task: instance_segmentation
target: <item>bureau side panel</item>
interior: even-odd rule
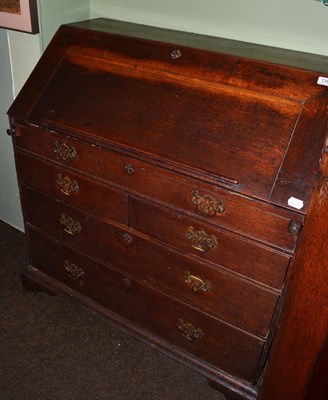
[[[320,176],[317,180],[314,195],[311,202],[309,212],[298,251],[292,267],[293,271],[290,282],[282,318],[274,343],[259,399],[264,400],[299,400],[304,399],[306,389],[325,341],[328,328],[328,257],[327,234],[328,208],[328,154],[324,153],[322,159]]]

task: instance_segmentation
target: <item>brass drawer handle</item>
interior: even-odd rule
[[[193,275],[188,271],[184,271],[184,279],[185,283],[191,287],[195,292],[199,291],[203,291],[206,292],[210,291],[212,287],[210,282],[208,280],[204,280],[198,276],[194,275]]]
[[[66,163],[68,163],[73,160],[76,159],[77,155],[75,148],[73,146],[69,146],[65,143],[63,142],[59,142],[56,140],[53,147],[53,151],[56,155],[57,159]]]
[[[78,183],[74,180],[72,180],[67,176],[62,177],[62,176],[59,172],[56,176],[56,182],[59,187],[61,192],[65,195],[68,196],[79,191],[79,187]]]
[[[79,267],[75,264],[66,260],[64,260],[64,268],[67,272],[69,277],[74,280],[79,280],[83,278],[84,276],[84,272],[83,268]]]
[[[65,232],[71,235],[76,235],[82,231],[82,228],[79,222],[74,220],[74,219],[62,213],[61,215],[60,213],[60,218],[59,220],[61,225],[63,225],[64,229]]]
[[[202,197],[199,193],[198,190],[194,190],[192,194],[191,200],[196,206],[197,213],[203,216],[211,218],[215,216],[217,212],[218,213],[222,214],[225,210],[224,204],[223,204],[222,200],[218,199],[216,200],[208,194],[204,194]]]
[[[199,251],[204,252],[208,252],[210,249],[215,248],[218,246],[218,241],[216,237],[212,234],[210,237],[204,230],[195,231],[192,225],[187,228],[186,235],[187,237],[190,241],[193,248]]]
[[[183,336],[189,340],[193,341],[193,340],[202,338],[204,335],[203,331],[199,328],[195,328],[191,323],[187,323],[182,320],[184,319],[179,319],[177,324],[178,328],[181,332],[182,336]]]

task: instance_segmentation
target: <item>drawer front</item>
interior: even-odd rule
[[[24,188],[23,193],[24,203],[27,207],[27,222],[78,250],[112,265],[143,281],[160,288],[175,297],[214,316],[257,335],[266,337],[279,296],[277,292],[268,290],[223,270],[211,267],[199,260],[169,249],[164,246],[149,240],[132,230],[125,230],[85,214],[77,210],[55,201],[30,189]],[[38,204],[38,208],[33,210],[32,204]]]
[[[130,208],[130,224],[132,228],[171,245],[179,249],[238,273],[277,289],[281,288],[290,259],[287,255],[278,252],[231,234],[183,214],[141,199],[132,198]]]
[[[97,177],[127,190],[143,196],[155,199],[188,212],[215,225],[219,225],[282,249],[293,251],[297,242],[297,237],[288,233],[291,220],[301,224],[303,217],[299,214],[277,208],[257,201],[251,200],[223,189],[180,174],[175,173],[155,165],[112,151],[103,149],[79,140],[59,134],[17,127],[16,146],[61,163]]]
[[[146,286],[123,274],[106,267],[101,264],[79,254],[30,230],[32,265],[64,284],[85,295],[106,307],[174,345],[230,374],[248,381],[252,380],[264,343],[261,339],[252,336],[199,312],[172,298]]]
[[[90,213],[122,223],[127,224],[128,218],[128,198],[127,194],[96,181],[87,178],[80,174],[55,164],[50,164],[44,161],[39,158],[33,157],[23,152],[16,151],[16,164],[18,176],[20,181],[28,184],[64,202],[80,207],[89,211]]]

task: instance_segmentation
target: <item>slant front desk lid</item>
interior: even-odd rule
[[[61,27],[8,113],[17,122],[66,133],[86,140],[90,137],[101,145],[123,148],[128,152],[157,162],[167,168],[183,171],[214,181],[234,191],[305,213],[324,145],[327,128],[327,105],[328,87],[317,84],[318,78],[327,75],[327,58],[221,39],[155,28],[112,20],[97,19]],[[290,198],[302,201],[293,203]]]

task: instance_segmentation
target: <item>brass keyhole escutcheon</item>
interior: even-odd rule
[[[125,244],[129,245],[131,244],[133,239],[132,240],[132,236],[128,233],[126,232],[122,235],[122,239]]]
[[[173,47],[170,52],[170,55],[173,60],[180,58],[182,55],[182,53],[180,49],[176,47]]]
[[[128,163],[124,163],[124,172],[128,175],[133,175],[135,171],[134,166],[132,164]]]

